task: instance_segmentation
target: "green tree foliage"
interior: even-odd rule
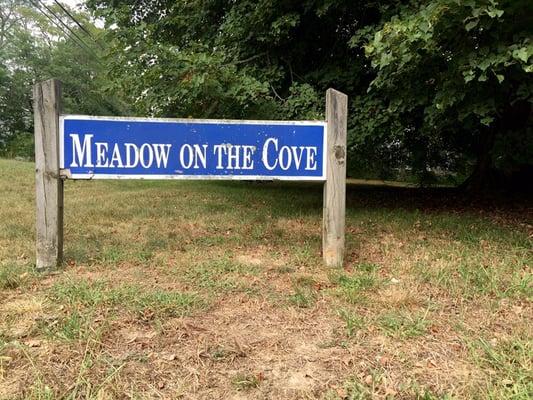
[[[54,76],[65,81],[66,111],[100,114],[121,114],[126,107],[108,94],[121,94],[136,113],[155,116],[299,119],[323,118],[325,89],[332,86],[350,95],[349,146],[349,166],[352,173],[388,177],[407,171],[424,182],[444,173],[460,177],[472,176],[466,183],[474,187],[505,180],[521,171],[530,171],[533,160],[531,121],[533,3],[528,0],[361,0],[87,0],[87,5],[93,14],[106,22],[105,32],[94,27],[83,13],[76,14],[98,40],[98,46],[75,25],[71,26],[90,43],[90,52],[45,18],[38,8],[23,0],[0,0],[0,10],[16,7],[19,24],[2,24],[0,35],[11,32],[11,41],[0,40],[0,118],[10,135],[31,131],[28,94],[32,81]],[[0,139],[7,137],[3,127]]]
[[[384,177],[396,174],[401,170],[413,171],[422,180],[431,178],[435,173],[450,172],[460,176],[473,172],[478,182],[496,170],[508,172],[531,164],[531,101],[532,3],[527,0],[433,0],[429,1],[277,0],[180,0],[128,0],[90,0],[88,4],[112,28],[110,36],[113,81],[129,95],[138,112],[164,116],[259,118],[316,118],[322,116],[324,92],[327,87],[334,87],[349,94],[351,98],[349,144],[351,170],[361,173],[367,171]]]
[[[531,111],[533,36],[533,2],[525,0],[471,0],[467,1],[445,0],[435,0],[428,2],[417,2],[399,7],[396,15],[375,27],[362,30],[352,40],[353,47],[363,46],[377,74],[366,92],[355,99],[360,108],[353,121],[359,132],[351,136],[353,148],[364,152],[374,148],[394,165],[405,162],[425,176],[438,167],[453,171],[472,170],[471,164],[475,161],[474,174],[468,184],[483,185],[494,179],[504,179],[518,168],[525,168],[533,162],[533,138],[531,130]]]
[[[331,85],[349,92],[359,91],[368,85],[369,79],[362,50],[349,46],[350,39],[358,30],[359,21],[378,23],[381,13],[377,4],[347,0],[256,0],[222,1],[218,0],[168,1],[123,1],[91,0],[88,5],[113,28],[110,35],[115,50],[112,54],[114,80],[119,83],[122,90],[132,95],[132,100],[140,112],[168,116],[207,116],[243,118],[316,118],[323,115],[324,91]]]
[[[35,82],[51,78],[59,78],[63,83],[63,108],[66,113],[103,114],[121,114],[125,107],[115,96],[105,92],[109,85],[105,77],[106,67],[99,54],[103,52],[98,36],[102,34],[89,20],[88,15],[65,8],[88,32],[82,32],[72,19],[68,24],[71,28],[72,32],[66,28],[40,3],[23,0],[0,0],[0,155],[33,157],[33,147],[32,86]],[[57,5],[49,8],[67,24],[69,16]]]

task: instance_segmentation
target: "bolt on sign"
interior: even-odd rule
[[[61,115],[61,83],[55,79],[35,84],[33,91],[35,128],[36,190],[37,216],[37,268],[41,270],[52,269],[62,264],[63,238],[63,180],[68,179],[196,179],[324,181],[323,233],[323,258],[327,265],[342,266],[344,249],[345,211],[347,96],[330,88],[326,94],[326,121],[251,121],[136,118],[69,115]]]

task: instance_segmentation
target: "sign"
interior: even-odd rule
[[[294,180],[317,180],[322,181],[326,179],[326,123],[314,121],[245,121],[100,117],[65,115],[60,117],[60,167],[69,179],[201,179]]]
[[[308,121],[246,121],[97,117],[61,114],[61,81],[53,79],[34,84],[33,97],[35,140],[36,227],[36,269],[44,272],[63,265],[63,247],[64,179],[188,179],[311,180],[323,182],[322,258],[327,266],[342,267],[345,247],[345,218],[348,97],[337,90],[328,89],[326,93],[326,122]]]

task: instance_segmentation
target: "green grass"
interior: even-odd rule
[[[32,269],[25,266],[18,265],[13,263],[6,264],[0,265],[0,289],[15,289],[20,287],[29,282],[33,279],[34,275]]]
[[[345,383],[342,388],[341,388],[336,391],[331,391],[326,394],[325,400],[369,400],[373,399],[373,390],[356,379],[351,379]]]
[[[226,256],[212,260],[201,262],[191,266],[185,271],[184,276],[185,280],[196,287],[209,290],[212,292],[226,292],[247,291],[251,290],[246,284],[244,277],[252,276],[257,274],[257,268],[251,265],[245,265],[239,262],[232,260]],[[181,273],[179,270],[175,273]]]
[[[99,337],[102,329],[95,325],[93,315],[95,310],[87,311],[72,310],[66,315],[56,320],[46,321],[47,320],[40,321],[38,329],[47,337],[53,340],[71,341],[86,340],[92,337]]]
[[[513,297],[533,299],[533,284],[532,275],[528,268],[531,256],[530,252],[518,248],[515,254],[506,254],[504,250],[500,245],[493,250],[488,251],[489,255],[482,253],[477,249],[462,249],[459,260],[457,260],[457,252],[447,247],[438,251],[434,259],[443,261],[436,268],[426,262],[420,262],[414,265],[414,270],[417,274],[417,279],[422,282],[434,284],[447,290],[455,295],[473,298],[481,296],[503,298]],[[490,262],[486,259],[490,257],[494,257]],[[499,250],[503,252],[496,256]]]
[[[360,330],[366,326],[366,322],[363,317],[356,314],[352,311],[344,309],[339,310],[339,315],[345,325],[345,330],[347,337],[351,338]]]
[[[413,314],[402,311],[398,312],[388,312],[381,315],[377,318],[378,325],[385,334],[400,338],[406,339],[424,335],[430,323],[427,316],[427,313],[423,313]]]
[[[365,302],[367,298],[367,292],[372,289],[374,289],[380,284],[380,280],[377,274],[379,268],[377,265],[368,263],[364,263],[353,266],[353,273],[350,274],[335,272],[330,275],[330,280],[335,286],[333,293],[345,301],[351,304],[356,304]]]
[[[301,308],[308,308],[312,307],[315,303],[317,298],[317,294],[314,288],[316,284],[315,280],[308,276],[300,276],[293,280],[292,284],[293,288],[293,293],[289,295],[288,299],[290,304],[296,307]]]
[[[296,287],[294,293],[289,296],[289,303],[297,307],[302,308],[308,308],[313,306],[316,300],[316,295],[311,289],[304,287]]]
[[[250,374],[238,374],[232,378],[232,383],[237,390],[242,391],[248,391],[259,387],[260,383],[259,379],[256,375]]]
[[[59,317],[39,320],[38,331],[43,333],[47,337],[54,340],[67,341],[84,341],[101,337],[109,329],[109,323],[118,318],[126,312],[131,313],[138,321],[155,322],[174,317],[183,317],[205,306],[204,300],[194,293],[186,293],[182,292],[147,288],[137,285],[123,285],[114,287],[108,282],[103,280],[92,282],[68,279],[56,283],[48,290],[48,298],[51,303],[62,308],[63,312]]]
[[[384,390],[384,385],[386,385],[386,378],[384,379],[382,372],[375,372],[369,375],[373,379],[367,383],[357,378],[351,378],[344,383],[341,388],[334,391],[328,391],[324,397],[324,400],[371,400],[377,398],[393,399],[397,397],[397,393],[395,390],[389,391]],[[453,400],[457,397],[446,393],[442,394],[436,394],[428,390],[419,388],[416,382],[410,382],[410,386],[403,391],[404,398],[415,400]]]
[[[347,189],[346,232],[346,262],[343,269],[327,269],[321,262],[322,185],[318,184],[185,181],[65,181],[65,269],[47,277],[33,272],[35,245],[34,166],[30,163],[0,160],[0,345],[0,368],[0,392],[11,380],[22,386],[13,398],[109,398],[126,395],[132,398],[226,398],[257,388],[265,398],[356,399],[382,397],[390,385],[400,398],[439,399],[531,398],[531,358],[532,243],[527,217],[528,200],[523,198],[516,209],[506,198],[495,199],[497,206],[478,204],[451,191],[352,186]],[[286,390],[292,373],[307,362],[312,358],[314,389]],[[447,360],[437,369],[416,369],[421,350]],[[122,331],[157,331],[157,338],[124,343]],[[385,353],[395,359],[384,367],[378,362]]]
[[[516,338],[509,340],[504,340],[493,344],[483,339],[479,339],[469,343],[469,347],[477,363],[486,371],[488,371],[488,383],[486,398],[491,399],[504,399],[523,400],[530,399],[533,393],[533,347],[530,338]]]
[[[49,296],[52,301],[61,303],[73,307],[83,306],[89,309],[93,309],[98,306],[113,307],[119,306],[124,309],[131,311],[139,315],[143,315],[147,312],[152,312],[159,317],[170,317],[187,315],[197,308],[202,306],[203,302],[201,298],[194,293],[187,293],[175,291],[169,291],[158,289],[154,290],[135,285],[126,285],[115,287],[111,287],[110,283],[104,281],[88,282],[79,280],[74,281],[57,282],[50,290]]]

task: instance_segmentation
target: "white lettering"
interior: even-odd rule
[[[278,140],[274,138],[270,138],[265,141],[265,142],[263,146],[262,159],[262,161],[265,166],[268,170],[272,170],[276,168],[278,162],[277,159],[273,165],[270,165],[268,158],[269,144],[273,142],[274,148],[277,152],[278,146]]]
[[[73,160],[70,166],[73,167],[83,166],[88,167],[93,167],[91,153],[91,140],[94,135],[90,134],[84,135],[83,145],[81,145],[80,140],[78,134],[69,134],[72,139],[73,146],[72,153]],[[76,160],[76,155],[79,162],[79,165]]]
[[[181,147],[179,155],[180,161],[181,164],[184,169],[189,169],[192,165],[194,161],[193,151],[192,147],[188,144],[186,144]],[[187,150],[188,154],[187,159],[188,157],[187,164],[185,161],[185,150]]]
[[[161,164],[163,164],[163,169],[167,167],[170,149],[172,145],[170,144],[153,144],[157,167],[161,169]]]
[[[252,160],[252,156],[255,151],[256,147],[254,146],[246,145],[242,145],[243,151],[243,160],[242,169],[249,170],[253,169],[254,167],[254,161]]]
[[[203,168],[207,168],[207,143],[201,146],[197,144],[193,145],[186,144],[181,147],[179,155],[181,164],[184,169],[188,169],[192,167],[195,169],[200,169],[200,163]]]
[[[194,168],[197,169],[199,168],[198,161],[201,163],[203,168],[207,168],[207,150],[208,144],[203,144],[201,148],[200,145],[196,144],[194,146]]]
[[[307,155],[306,160],[306,170],[316,170],[317,168],[317,163],[316,159],[317,149],[316,147],[308,147]]]
[[[147,143],[146,143],[141,146],[139,151],[140,155],[140,162],[142,167],[146,169],[151,167],[151,166],[153,162],[153,151],[151,146]],[[147,155],[145,150],[148,150]]]
[[[281,169],[283,170],[287,170],[290,168],[292,161],[292,157],[290,148],[287,146],[283,146],[280,151],[278,156],[279,158],[279,164]]]
[[[116,162],[116,167],[123,168],[124,166],[122,162],[122,161],[118,144],[115,144],[113,150],[111,161],[109,165],[110,168],[114,168]]]
[[[292,146],[291,149],[292,149],[294,162],[297,170],[299,170],[303,154],[305,147],[301,146],[297,148],[296,146]],[[299,148],[299,152],[298,150]]]
[[[273,170],[278,167],[285,171],[291,168],[294,168],[299,171],[303,164],[302,161],[305,160],[305,170],[316,170],[318,166],[316,158],[317,152],[317,147],[309,146],[279,146],[277,138],[268,138],[263,145],[262,159],[263,163],[268,170]]]
[[[228,147],[227,154],[228,152],[227,161],[227,169],[240,169],[239,164],[240,157],[239,152],[241,146],[237,145],[228,145]]]
[[[227,149],[226,144],[220,144],[214,146],[214,152],[217,156],[217,162],[216,169],[223,169],[222,159],[223,153],[223,151],[225,155],[227,153]]]
[[[125,143],[126,157],[126,163],[125,167],[128,168],[134,168],[138,165],[139,161],[139,149],[135,144],[131,143]],[[132,149],[133,151],[134,161],[132,161],[131,152]]]
[[[108,147],[108,143],[96,142],[95,141],[96,151],[96,167],[108,167],[107,155]]]

